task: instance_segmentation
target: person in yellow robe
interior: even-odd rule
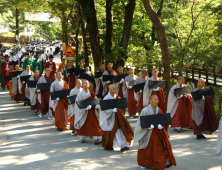
[[[9,94],[11,97],[12,100],[13,98],[13,91],[12,84],[12,80],[11,80],[7,82],[7,85],[9,89]],[[13,64],[9,64],[9,70],[7,70],[6,75],[7,76],[9,76],[9,72],[14,72],[15,71],[14,68]]]

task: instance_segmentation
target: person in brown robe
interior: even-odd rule
[[[124,98],[123,91],[122,89],[124,80],[120,80],[122,81],[116,83],[116,85],[118,92],[118,96],[121,96],[119,97]],[[122,66],[118,66],[117,69],[117,74],[115,75],[122,75],[123,74],[123,70]]]
[[[104,150],[112,150],[115,148],[120,148],[122,152],[128,150],[129,150],[130,145],[134,135],[133,131],[130,125],[125,116],[125,109],[117,108],[113,108],[115,109],[110,109],[102,111],[100,111],[100,125],[103,131],[102,134],[102,145],[104,148]],[[119,99],[120,98],[116,93],[116,87],[114,84],[110,84],[112,85],[109,85],[109,93],[105,96],[103,100]]]
[[[66,98],[62,99],[59,99],[57,96],[56,100],[52,100],[52,105],[51,103],[54,113],[55,123],[55,127],[56,127],[58,131],[64,131],[66,130],[67,122],[68,116],[67,118],[68,102]],[[62,90],[69,89],[69,87],[67,83],[63,80],[62,79],[62,73],[59,71],[57,71],[56,76],[57,79],[52,83],[50,88],[50,92],[53,92]]]
[[[103,77],[102,79],[103,87],[103,94],[102,92],[103,97],[107,95],[108,93],[108,87],[111,83],[112,84],[114,83],[110,81],[103,81]],[[115,75],[116,73],[116,71],[112,69],[112,63],[108,63],[107,66],[107,70],[102,74],[105,75]]]
[[[153,69],[152,72],[152,77],[151,77],[146,81],[143,92],[143,107],[144,107],[148,106],[149,102],[149,96],[152,95],[157,95],[159,99],[159,101],[158,108],[159,106],[164,113],[166,110],[166,94],[165,89],[163,89],[159,87],[158,87],[155,89],[149,89],[149,81],[161,81],[161,80],[158,76],[158,71],[157,69]]]
[[[41,118],[45,113],[49,112],[49,106],[50,90],[45,90],[39,91],[41,90],[37,89],[37,92],[40,93],[38,99],[41,105],[39,117]],[[50,76],[51,68],[47,67],[49,68],[45,68],[45,75],[40,78],[37,83],[38,84],[45,83],[49,83],[54,81],[55,80],[54,76]],[[52,115],[48,113],[48,118],[51,119],[52,119]]]
[[[65,61],[65,59],[63,58],[61,58],[61,63],[58,68],[58,71],[62,71],[62,69],[66,66]]]
[[[75,107],[75,103],[74,103],[68,106],[68,116],[70,119],[70,130],[72,130],[72,131],[71,135],[73,136],[77,135],[75,132],[74,124],[75,120],[75,112],[74,114]],[[78,94],[78,93],[82,91],[82,81],[79,79],[76,80],[76,84],[75,88],[73,88],[70,92],[69,96],[73,96]]]
[[[187,87],[186,86],[184,83],[185,81],[183,76],[180,76],[179,75],[177,84],[173,86],[170,90],[168,98],[167,113],[170,113],[171,115],[171,119],[172,123],[171,128],[175,128],[173,129],[181,133],[182,128],[180,127],[183,127],[191,129],[192,127],[192,98],[191,94],[186,94],[177,98],[174,93],[174,89],[183,87]]]
[[[26,87],[27,81],[26,83],[25,81],[21,83],[21,87],[22,101],[24,102],[24,106],[25,105],[29,104],[29,100],[26,96],[27,89],[26,91],[26,89],[27,85]],[[31,70],[29,65],[26,65],[26,70],[21,73],[20,76],[34,75],[32,74],[34,74]]]
[[[7,81],[7,85],[9,89],[9,94],[11,97],[12,100],[13,98],[13,92],[12,81],[11,79],[8,83]],[[9,76],[9,72],[14,72],[14,66],[11,62],[11,64],[9,64],[9,71],[8,69],[5,76]]]
[[[127,102],[128,112],[131,119],[133,119],[136,114],[137,110],[137,102],[135,100],[135,96],[133,95],[135,95],[134,91],[133,86],[132,86],[127,87],[125,83],[133,81],[137,79],[137,77],[138,76],[134,75],[134,68],[130,67],[132,68],[129,68],[129,75],[125,77],[123,87],[123,92],[124,96],[127,100]]]
[[[157,127],[151,126],[150,128],[146,128],[142,129],[140,120],[141,116],[146,116],[156,114],[161,114],[163,113],[161,109],[158,107],[159,98],[155,95],[151,95],[149,101],[150,104],[142,110],[142,111],[139,118],[138,118],[135,130],[134,141],[134,146],[137,150],[138,148],[137,161],[139,166],[144,169],[149,167],[156,168],[160,170],[171,167],[172,165],[176,166],[176,162],[173,154],[172,149],[170,142],[169,136],[167,132],[168,126],[164,126],[159,124]]]
[[[75,81],[76,81],[75,76],[74,74],[69,74],[68,72],[68,77],[67,82],[70,88],[74,88],[76,86]],[[71,62],[69,62],[68,65],[69,68],[74,68],[74,64]]]
[[[216,113],[214,107],[213,100],[213,96],[209,96],[205,95],[207,96],[202,96],[202,99],[196,101],[192,100],[192,116],[193,130],[194,134],[198,140],[207,138],[202,134],[211,134],[217,130],[219,125],[219,121]],[[205,83],[205,82],[201,77],[198,81],[198,87],[193,91],[197,91],[203,89],[204,89]]]
[[[137,105],[138,107],[138,113],[140,114],[143,108],[144,108],[143,105],[143,90],[139,90],[141,91],[137,92],[135,96],[136,96]],[[146,71],[148,70],[142,70],[141,74],[136,80],[135,85],[143,83],[145,83],[149,77],[147,77],[148,72]]]
[[[38,93],[36,92],[36,88],[29,88],[30,91],[30,104],[31,110],[34,110],[35,112],[35,114],[37,114],[41,108],[41,106],[38,100],[38,95],[37,97]],[[38,81],[40,77],[39,78],[40,72],[39,70],[35,70],[33,78],[32,75],[29,79],[29,80],[34,81]],[[35,103],[35,105],[32,105],[31,98],[32,95],[33,97],[33,99],[36,100]],[[31,94],[31,93],[35,93],[33,94]]]
[[[102,135],[102,130],[99,125],[99,119],[98,121],[100,105],[96,105],[94,109],[90,104],[87,108],[80,109],[77,104],[76,102],[75,105],[75,118],[74,127],[76,130],[76,132],[81,140],[81,143],[86,143],[84,142],[88,139],[94,138],[94,142],[96,146],[97,145],[100,143],[101,143],[100,138]],[[83,82],[83,90],[77,94],[76,101],[81,101],[85,100],[96,99],[97,98],[94,92],[89,90],[89,81],[85,80]]]
[[[96,84],[96,91],[95,91],[98,98],[102,99],[104,97],[102,95],[103,91],[103,87],[102,78],[101,76]],[[104,72],[105,71],[104,64],[100,64],[99,69],[99,70],[96,71],[98,72]]]
[[[19,92],[18,80],[19,76],[17,77],[11,78],[16,80],[12,82],[17,84],[14,86],[17,87],[16,93],[14,95],[14,101],[16,101],[16,103],[17,103],[22,100],[22,96]],[[19,71],[19,65],[16,65],[15,67],[15,71]]]

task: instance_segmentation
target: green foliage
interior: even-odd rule
[[[220,108],[221,104],[220,106],[221,103],[219,102],[222,102],[220,99],[222,96],[222,88],[220,87],[213,87],[214,91],[215,91],[214,100],[214,107],[217,114],[219,121],[222,116],[222,108]]]
[[[31,36],[36,37],[40,38],[40,34],[36,33]]]

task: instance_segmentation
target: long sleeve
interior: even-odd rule
[[[49,62],[48,62],[45,64],[45,68],[47,68],[49,66]]]
[[[23,63],[23,70],[25,70],[26,66],[27,58],[26,58]]]
[[[56,70],[56,66],[54,62],[53,63],[53,71],[55,74]]]
[[[42,73],[42,63],[43,62],[39,61],[39,66],[40,76]]]

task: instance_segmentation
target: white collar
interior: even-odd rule
[[[116,94],[114,94],[114,98],[110,93],[109,91],[108,93],[108,97],[114,99],[116,99]]]

